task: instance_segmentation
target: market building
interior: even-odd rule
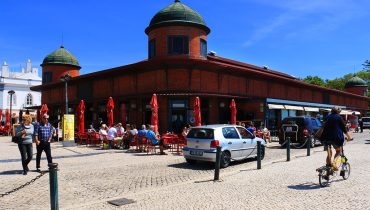
[[[117,122],[121,120],[121,108],[124,107],[127,117],[126,122],[138,125],[150,123],[151,112],[149,103],[153,93],[157,93],[159,108],[159,132],[172,131],[178,131],[180,125],[193,122],[193,101],[197,95],[201,98],[202,124],[228,123],[230,119],[230,111],[229,106],[231,99],[235,99],[238,111],[237,116],[237,121],[253,121],[259,124],[263,122],[271,129],[275,129],[284,117],[309,114],[314,116],[327,113],[329,109],[335,105],[341,106],[347,112],[365,115],[368,109],[369,99],[367,95],[367,85],[361,79],[355,78],[346,87],[346,91],[335,90],[308,84],[284,73],[218,56],[213,53],[207,53],[207,37],[211,31],[201,15],[178,0],[155,14],[145,32],[148,36],[148,59],[143,61],[83,75],[79,75],[80,65],[75,57],[62,46],[46,57],[41,65],[43,72],[43,84],[31,89],[42,92],[42,102],[49,106],[51,116],[55,119],[60,119],[65,109],[65,83],[60,81],[60,77],[68,73],[72,75],[72,79],[68,82],[69,111],[73,112],[82,98],[85,102],[86,107],[85,116],[85,125],[95,122],[100,118],[106,121],[105,105],[111,95],[115,102],[114,116]]]

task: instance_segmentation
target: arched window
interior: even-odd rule
[[[26,105],[29,106],[33,105],[33,98],[31,93],[29,93],[28,95],[27,93],[26,101]]]
[[[17,99],[15,92],[12,96],[12,106],[15,106],[17,101],[16,99]],[[10,106],[10,96],[8,93],[7,102],[8,106]]]

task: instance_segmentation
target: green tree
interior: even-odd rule
[[[308,76],[302,79],[303,81],[308,83],[311,84],[321,86],[325,86],[325,84],[324,80],[317,76]]]
[[[368,71],[370,70],[370,61],[368,60],[367,60],[362,64],[363,66],[363,70]]]
[[[330,80],[326,80],[326,87],[333,89],[340,90],[344,90],[344,87],[347,80],[343,78],[335,78],[337,79]]]

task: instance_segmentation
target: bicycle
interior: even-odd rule
[[[342,147],[341,153],[339,158],[337,158],[337,162],[338,168],[340,171],[339,170],[335,171],[333,165],[329,166],[323,166],[315,170],[320,174],[318,174],[319,178],[319,183],[321,187],[325,187],[329,185],[332,180],[338,175],[338,171],[340,172],[339,175],[340,177],[341,175],[344,180],[346,180],[349,178],[351,170],[350,164],[348,161],[348,159],[344,154],[343,146],[346,144],[344,143]],[[353,139],[349,140],[352,141]]]

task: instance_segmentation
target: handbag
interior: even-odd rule
[[[23,140],[21,136],[13,136],[12,138],[12,142],[16,143],[17,144],[21,144]]]
[[[23,130],[26,129],[22,124],[19,128],[18,126],[19,131],[18,129],[13,137],[12,135],[12,142],[16,143],[17,144],[21,144],[23,142],[22,133]]]

